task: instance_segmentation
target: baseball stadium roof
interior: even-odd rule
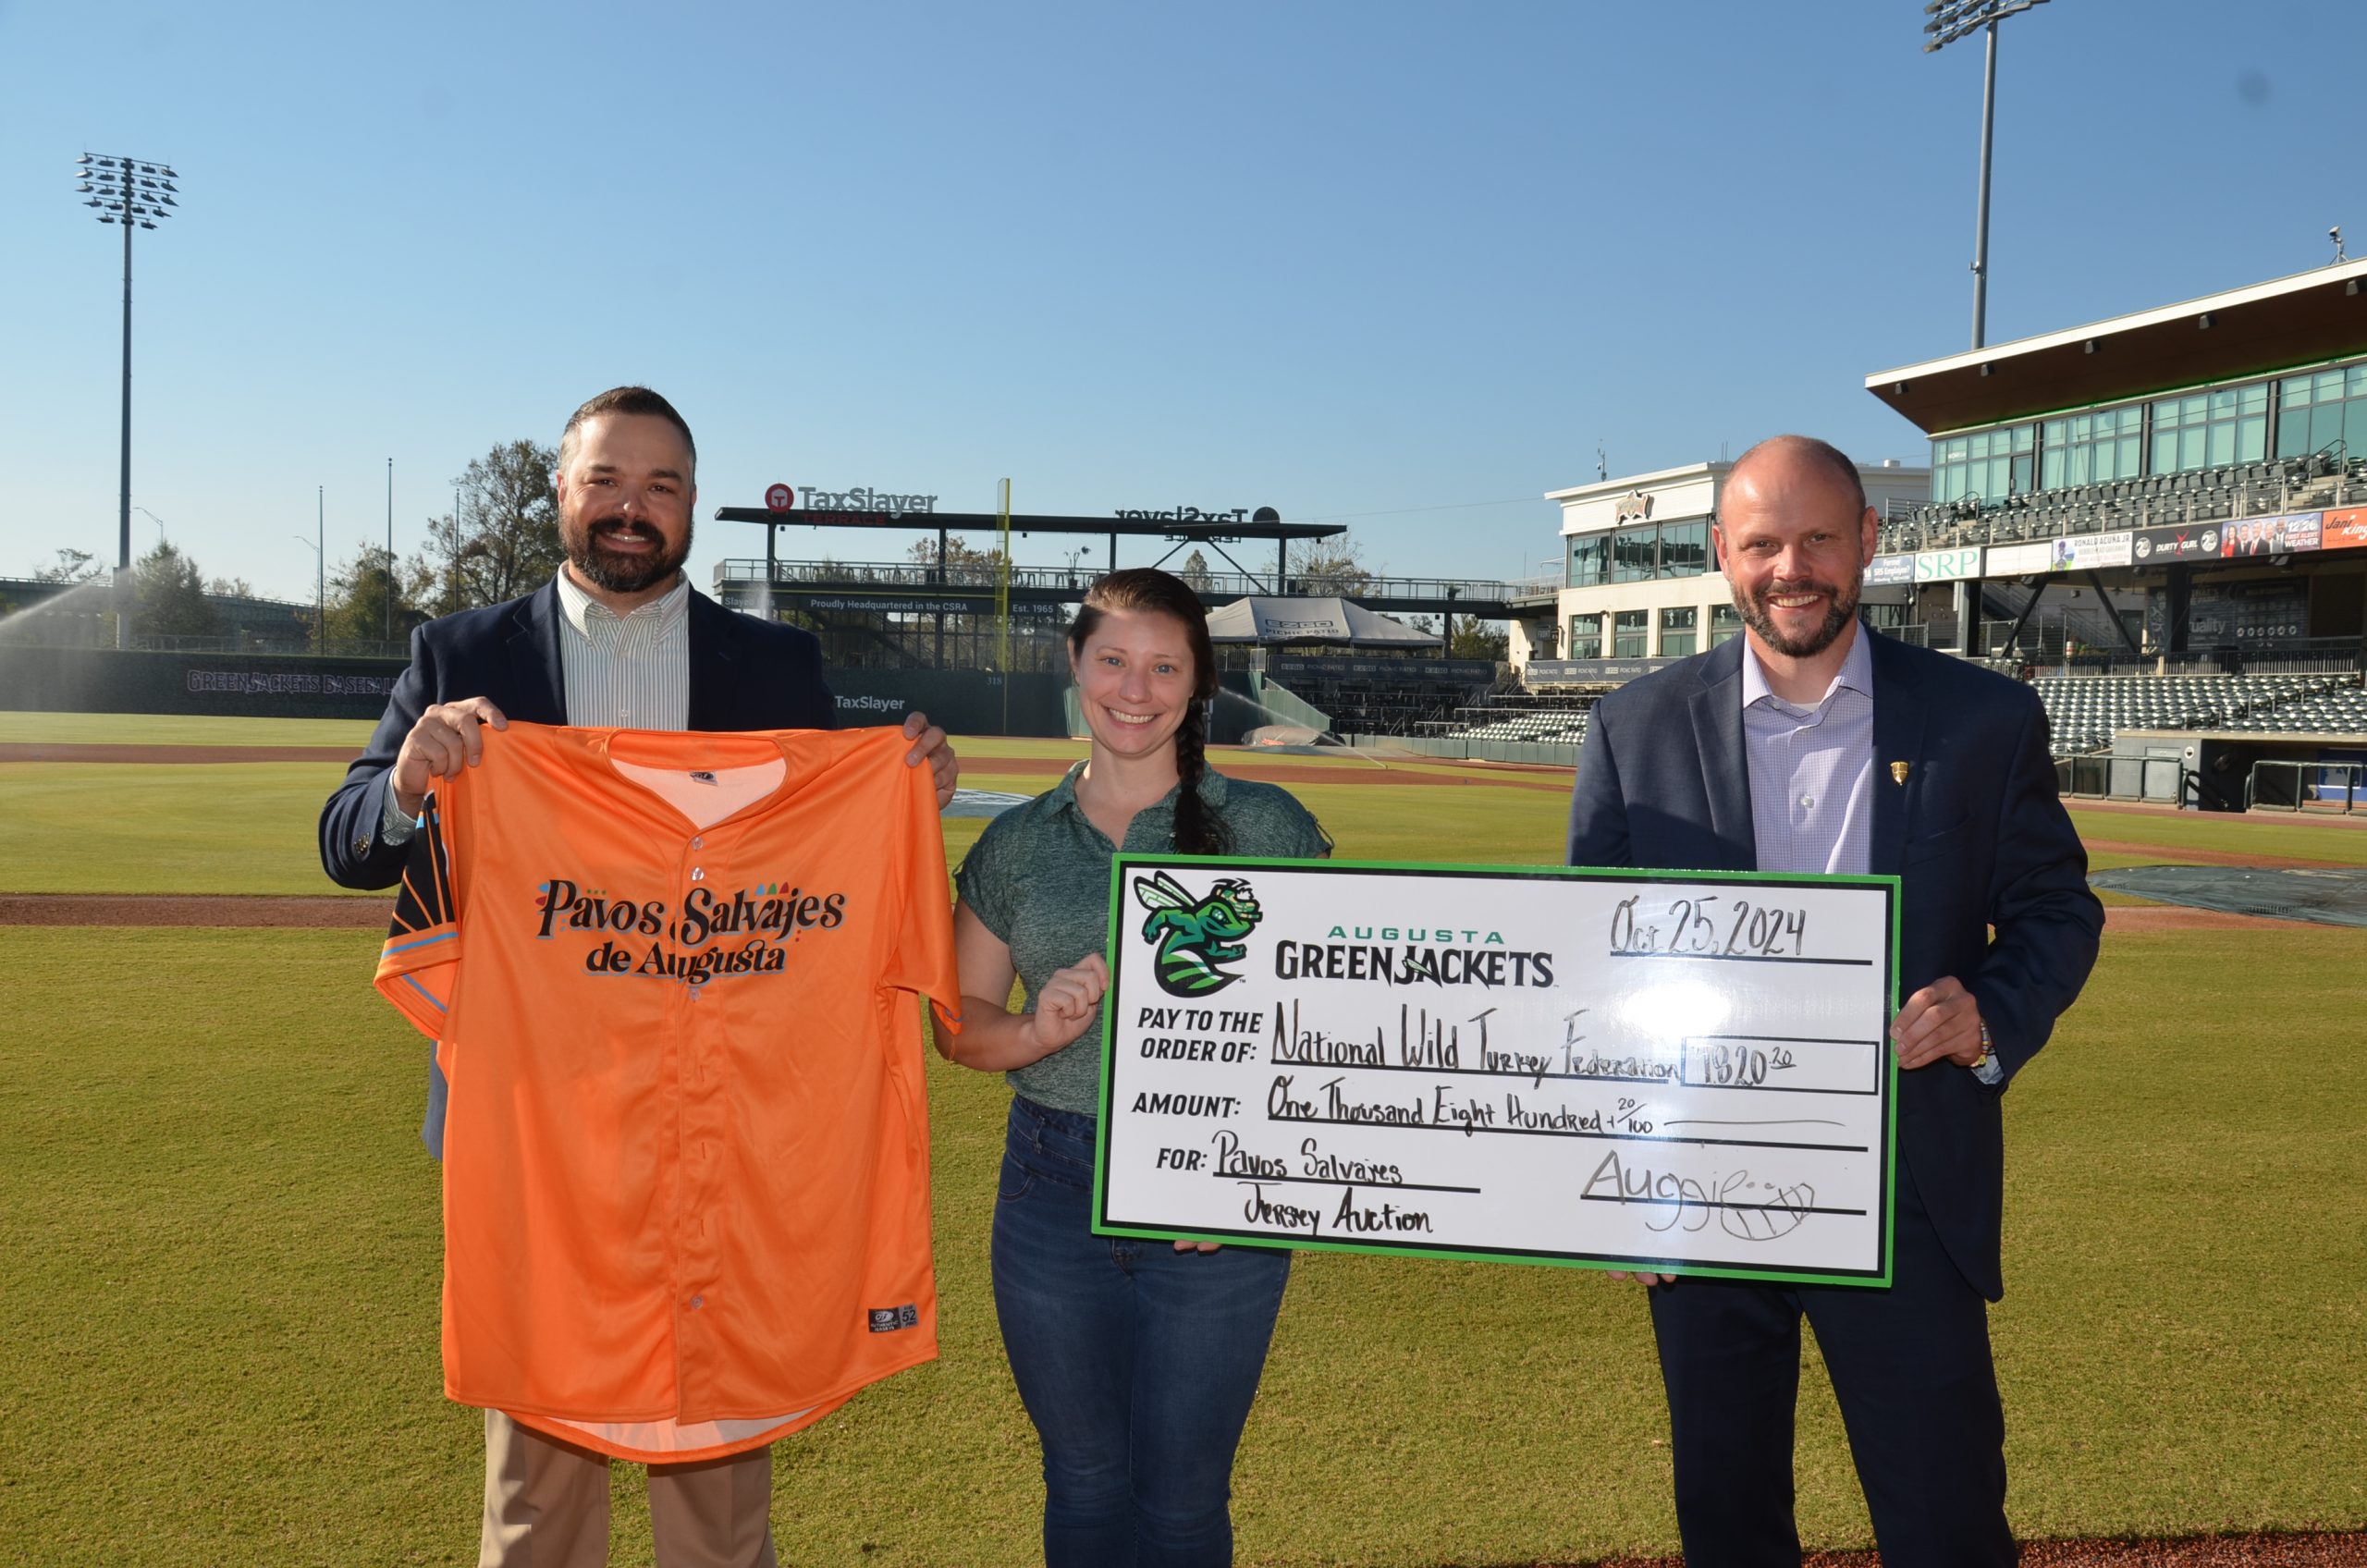
[[[1939,434],[2234,379],[2367,350],[2367,260],[2351,261],[2191,300],[1877,373],[1865,378],[1866,388],[1927,433]]]

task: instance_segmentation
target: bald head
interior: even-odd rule
[[[1830,443],[1808,435],[1786,434],[1767,438],[1750,447],[1735,462],[1727,479],[1730,485],[1740,482],[1758,466],[1779,462],[1795,471],[1820,472],[1840,486],[1850,498],[1852,515],[1862,511],[1868,504],[1861,477],[1855,462]]]

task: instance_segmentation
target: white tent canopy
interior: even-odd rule
[[[1338,596],[1297,597],[1249,596],[1209,611],[1208,629],[1212,641],[1219,643],[1318,643],[1361,647],[1436,647],[1439,638]]]

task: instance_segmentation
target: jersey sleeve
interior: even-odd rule
[[[959,1034],[961,1027],[961,995],[952,938],[951,901],[945,862],[942,826],[927,768],[904,768],[899,757],[896,766],[904,778],[906,801],[900,836],[904,844],[901,910],[883,985],[926,996],[935,1001],[934,1019],[939,1026]]]
[[[458,977],[461,945],[447,815],[455,801],[448,786],[429,797],[423,811],[424,827],[412,834],[388,934],[376,967],[375,985],[403,1015],[430,1038],[441,1040]]]

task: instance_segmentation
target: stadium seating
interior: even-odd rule
[[[1886,520],[1880,526],[1877,547],[1884,553],[2009,544],[2138,527],[2172,526],[2367,503],[2367,455],[2340,462],[2322,453],[2307,457],[2244,463],[2207,470],[2058,488],[1992,499],[1975,496],[1919,506]]]
[[[2367,697],[2358,674],[2041,677],[2032,682],[2049,716],[2053,754],[2060,757],[2106,747],[2121,729],[2174,729],[2319,732],[2367,732]]]

